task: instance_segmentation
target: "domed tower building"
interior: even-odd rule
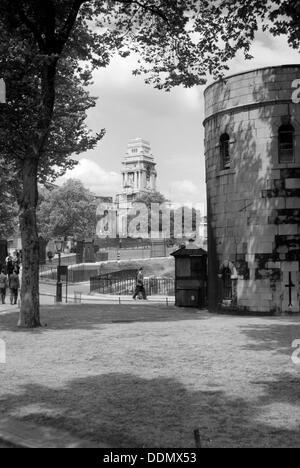
[[[300,287],[299,283],[300,231],[300,64],[260,69],[232,76],[214,83],[205,90],[205,149],[208,213],[209,308],[213,311],[228,311],[240,313],[267,314],[299,313]]]
[[[137,138],[129,141],[126,154],[122,164],[122,169],[121,173],[122,177],[122,193],[117,196],[117,202],[122,206],[131,207],[133,202],[144,192],[156,192],[157,177],[156,164],[151,151],[151,147],[149,142],[140,138]]]
[[[121,173],[122,179],[122,192],[116,196],[116,203],[118,219],[118,234],[124,237],[128,236],[128,214],[134,203],[143,193],[155,193],[157,189],[157,176],[156,163],[152,153],[150,143],[142,138],[137,138],[129,141],[126,153],[122,163],[122,169]]]

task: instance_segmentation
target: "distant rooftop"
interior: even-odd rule
[[[142,138],[137,138],[129,140],[127,147],[127,150],[125,158],[126,159],[130,158],[134,158],[142,156],[148,158],[152,160],[154,159],[153,155],[151,153],[151,147],[150,142]]]
[[[178,250],[170,254],[175,257],[181,257],[202,256],[207,255],[207,252],[201,248],[194,249],[190,249],[185,247],[183,247]]]

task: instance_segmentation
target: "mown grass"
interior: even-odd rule
[[[296,366],[291,359],[293,339],[300,338],[300,318],[261,318],[213,316],[204,312],[155,306],[68,306],[43,308],[42,319],[47,326],[35,331],[17,330],[15,314],[0,315],[0,338],[7,342],[7,365],[0,365],[0,414],[72,431],[74,435],[111,444],[116,447],[194,447],[193,430],[199,427],[204,447],[300,447],[300,366]]]

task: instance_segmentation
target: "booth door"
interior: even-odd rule
[[[199,307],[199,301],[200,297],[199,290],[178,290],[176,293],[176,306],[181,307],[195,307],[195,308]]]

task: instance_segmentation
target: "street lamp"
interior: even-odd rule
[[[58,261],[57,274],[56,293],[56,302],[62,302],[62,283],[60,280],[60,276],[61,258],[61,254],[63,246],[63,242],[62,239],[56,239],[55,242],[56,251],[58,255],[59,263]]]

